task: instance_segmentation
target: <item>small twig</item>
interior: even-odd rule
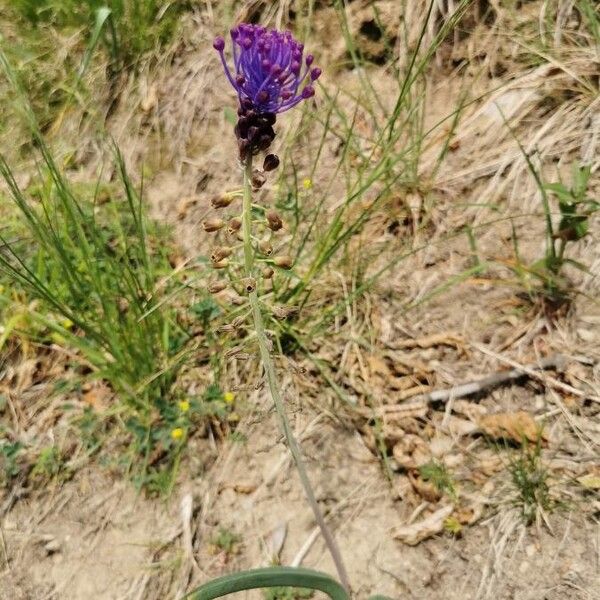
[[[580,397],[600,402],[600,397],[585,392],[567,384],[555,378],[539,372],[540,370],[555,367],[559,367],[571,358],[563,355],[555,355],[541,360],[537,363],[529,365],[523,365],[511,359],[497,353],[477,343],[471,343],[471,346],[480,352],[492,357],[501,362],[513,367],[513,370],[508,373],[520,372],[521,376],[525,374],[540,381],[546,385]],[[579,357],[572,357],[576,360],[589,364],[587,359],[580,360]]]
[[[402,416],[418,416],[429,404],[438,402],[446,403],[452,400],[480,394],[486,391],[504,384],[515,381],[527,376],[537,379],[548,385],[578,396],[600,401],[598,397],[586,393],[560,381],[552,377],[541,374],[539,371],[555,368],[561,368],[569,360],[573,360],[589,366],[594,364],[591,359],[581,356],[566,356],[562,354],[556,354],[529,365],[522,365],[510,359],[504,357],[478,344],[471,344],[474,348],[515,368],[510,370],[497,372],[478,380],[464,383],[450,388],[435,390],[429,393],[414,396],[410,404],[400,404],[379,406],[375,409],[356,409],[364,416],[368,417],[374,414],[380,417],[392,413],[402,413]]]

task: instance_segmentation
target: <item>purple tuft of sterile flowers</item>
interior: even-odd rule
[[[281,32],[258,25],[243,23],[230,30],[233,43],[233,53],[234,71],[230,70],[224,55],[225,42],[223,38],[217,37],[212,45],[219,53],[227,77],[238,94],[241,106],[250,106],[257,113],[281,113],[295,106],[300,102],[313,96],[315,92],[312,83],[317,80],[321,73],[321,69],[312,66],[314,58],[310,54],[303,58],[303,44],[294,39],[290,31]]]

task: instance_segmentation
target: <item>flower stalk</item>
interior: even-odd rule
[[[294,436],[286,413],[269,347],[268,340],[265,331],[259,299],[256,288],[248,294],[261,359],[269,388],[279,420],[280,425],[296,467],[307,499],[335,565],[340,581],[346,590],[350,590],[348,578],[338,546],[325,520],[317,501],[303,461],[300,448]],[[244,178],[242,220],[244,263],[247,278],[254,278],[254,249],[252,243],[252,155],[248,154],[245,158],[244,165]]]

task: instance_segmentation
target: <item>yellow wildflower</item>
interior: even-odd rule
[[[184,434],[184,430],[182,428],[178,427],[179,428],[174,428],[171,432],[171,438],[174,440],[179,440],[182,438]]]
[[[178,402],[179,410],[180,408],[181,412],[188,412],[190,408],[190,404],[189,401],[185,400],[183,400]]]
[[[60,321],[60,325],[65,329],[70,329],[72,328],[74,324],[73,323],[70,319],[66,318],[65,318]]]
[[[235,398],[235,396],[233,392],[225,392],[223,396],[224,403],[231,404],[234,402]]]
[[[302,183],[303,186],[305,190],[308,190],[312,188],[312,180],[309,178],[305,178]]]

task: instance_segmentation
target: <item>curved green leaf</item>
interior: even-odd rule
[[[335,580],[328,575],[320,572],[304,568],[284,567],[269,567],[245,571],[221,577],[205,584],[185,597],[188,600],[210,600],[236,592],[252,589],[283,586],[308,588],[324,592],[333,600],[350,600],[346,590]]]

